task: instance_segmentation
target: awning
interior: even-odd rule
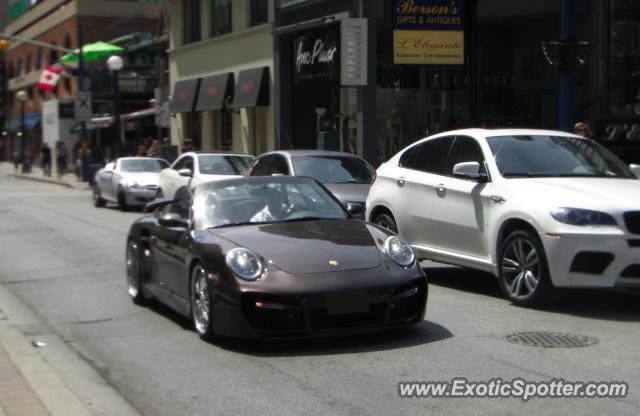
[[[173,92],[171,97],[170,110],[172,113],[189,112],[193,111],[197,96],[200,78],[177,81],[174,86]]]
[[[222,74],[204,77],[201,81],[195,111],[199,111],[218,110],[224,108],[226,96],[232,98],[233,90],[233,82],[234,78],[233,73],[225,73]]]
[[[26,114],[24,117],[24,130],[28,131],[39,130],[41,125],[42,114]],[[19,118],[6,119],[5,126],[8,131],[17,132],[21,130],[21,119]]]
[[[235,86],[235,92],[231,108],[241,108],[261,106],[269,106],[269,67],[261,67],[239,72],[238,81]]]

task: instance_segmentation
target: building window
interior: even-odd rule
[[[266,23],[268,22],[268,6],[269,0],[251,0],[251,10],[250,25],[254,26]]]
[[[33,65],[31,57],[31,53],[27,54],[26,63],[25,73],[31,72],[33,69]]]
[[[232,23],[231,0],[212,0],[212,36],[217,36],[232,32]]]
[[[185,44],[201,41],[201,32],[200,13],[201,9],[200,4],[200,0],[183,0],[183,11],[184,43]]]
[[[53,65],[54,64],[58,61],[58,51],[53,49],[52,48],[49,52],[49,64]],[[55,42],[51,42],[53,46],[57,46]]]
[[[609,78],[610,85],[609,92],[609,111],[611,115],[616,116],[637,117],[640,113],[640,58],[640,6],[636,2],[618,1],[613,1],[610,45]]]

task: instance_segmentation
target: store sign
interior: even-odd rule
[[[313,79],[329,79],[333,80],[338,79],[338,72],[340,60],[338,48],[337,36],[335,32],[329,32],[321,35],[309,36],[301,36],[296,38],[294,44],[294,78],[296,82]]]
[[[392,0],[393,54],[393,64],[460,65],[464,64],[464,0]]]

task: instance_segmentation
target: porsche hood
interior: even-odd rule
[[[321,220],[317,221],[303,221],[233,227],[215,230],[216,234],[238,245],[252,250],[283,271],[294,274],[325,273],[335,271],[344,271],[379,267],[381,263],[380,251],[367,227],[363,222],[351,220]]]

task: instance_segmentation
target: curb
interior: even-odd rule
[[[19,179],[29,180],[44,183],[48,183],[66,187],[72,189],[76,188],[80,189],[69,183],[64,181],[52,179],[42,178],[32,176],[28,175],[14,174],[10,174],[7,176],[13,177]],[[91,187],[87,182],[87,189]]]
[[[77,354],[72,347],[53,331],[44,328],[40,334],[32,334],[24,329],[47,325],[21,299],[4,286],[0,284],[0,362],[0,371],[3,375],[0,391],[0,416],[24,415],[79,416],[105,416],[109,415],[130,416],[140,416],[139,412],[128,402],[88,363]]]

